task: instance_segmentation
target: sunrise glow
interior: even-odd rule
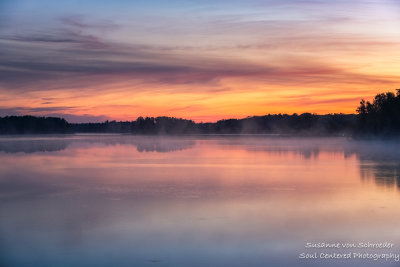
[[[133,120],[140,116],[171,116],[192,119],[196,121],[214,121],[224,118],[235,118],[272,113],[354,113],[361,98],[370,99],[377,93],[400,88],[400,4],[396,0],[316,1],[275,0],[223,1],[196,0],[154,1],[75,1],[26,0],[16,1],[6,0],[0,2],[0,116],[24,114],[65,117],[68,121],[77,122],[113,120]]]

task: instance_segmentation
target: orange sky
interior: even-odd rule
[[[370,100],[375,94],[400,88],[400,5],[393,1],[354,1],[350,4],[344,1],[260,1],[252,0],[245,3],[238,1],[214,3],[216,1],[173,1],[169,6],[159,0],[149,3],[130,3],[99,1],[88,1],[80,6],[75,0],[66,6],[42,0],[33,5],[26,1],[6,1],[0,7],[0,72],[0,116],[24,114],[65,117],[70,121],[134,120],[139,116],[170,116],[187,118],[199,121],[213,121],[223,118],[235,118],[272,113],[354,113],[361,98]]]

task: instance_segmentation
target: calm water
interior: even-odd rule
[[[322,266],[400,266],[393,260],[299,260],[300,253],[329,252],[400,253],[400,145],[393,143],[351,141],[344,138],[303,139],[270,137],[148,137],[78,135],[68,136],[0,137],[0,266]],[[393,242],[393,249],[305,249],[307,242],[324,243]]]

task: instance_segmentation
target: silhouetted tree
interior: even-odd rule
[[[358,117],[358,126],[357,133],[363,135],[379,135],[383,136],[396,135],[400,134],[400,89],[397,89],[396,95],[392,92],[381,93],[375,96],[372,103],[363,99],[357,109]]]
[[[337,135],[350,134],[355,126],[355,115],[336,114],[320,115],[308,113],[298,115],[296,114],[291,115],[285,114],[281,114],[249,117],[241,119],[231,119],[221,120],[214,123],[196,123],[190,120],[170,117],[139,117],[137,120],[128,122],[106,121],[103,123],[67,123],[64,119],[56,118],[46,118],[29,116],[0,118],[0,134],[52,133],[125,133],[151,135],[164,134],[168,135],[185,134],[283,134],[306,135]]]
[[[45,117],[23,116],[8,116],[0,119],[0,134],[34,134],[38,133],[42,134],[53,133],[67,133],[69,125],[65,119],[50,117]]]

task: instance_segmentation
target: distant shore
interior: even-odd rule
[[[356,114],[336,114],[320,115],[308,113],[304,113],[299,115],[295,114],[290,115],[282,114],[249,117],[241,119],[227,119],[218,121],[214,123],[196,123],[191,120],[169,117],[140,117],[134,121],[106,121],[102,123],[68,123],[64,118],[50,117],[20,116],[9,116],[0,118],[0,135],[29,134],[60,134],[83,133],[115,133],[141,135],[250,135],[289,136],[293,135],[300,136],[351,136],[354,131],[354,127],[356,124]]]

